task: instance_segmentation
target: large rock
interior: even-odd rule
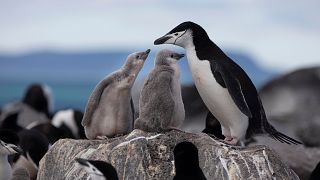
[[[202,133],[196,134],[188,133],[177,131],[171,131],[163,134],[147,133],[139,130],[135,130],[128,135],[106,140],[75,140],[67,139],[61,140],[54,144],[41,161],[38,175],[38,179],[53,179],[57,180],[62,179],[86,179],[88,175],[73,159],[80,157],[95,160],[103,160],[111,163],[116,169],[120,179],[172,179],[174,175],[173,149],[176,144],[182,141],[189,141],[195,144],[199,150],[199,165],[207,179],[299,179],[295,173],[286,165],[280,161],[278,155],[265,146],[257,146],[240,149],[227,146],[217,141]]]
[[[320,67],[300,69],[277,78],[269,82],[261,89],[259,93],[269,121],[280,131],[303,142],[305,147],[300,146],[299,148],[292,147],[266,139],[259,139],[258,144],[265,144],[274,149],[282,159],[285,162],[296,172],[301,179],[308,179],[312,171],[316,166],[320,159],[320,140],[319,136],[320,120]]]
[[[269,120],[281,131],[291,136],[298,137],[300,130],[304,131],[306,127],[310,129],[309,123],[314,123],[316,124],[320,122],[320,109],[319,111],[320,103],[320,67],[301,69],[284,75],[268,83],[261,89],[259,93],[267,115]],[[309,138],[315,138],[313,146],[320,146],[319,137],[311,135]],[[315,132],[318,132],[318,126],[314,126]]]

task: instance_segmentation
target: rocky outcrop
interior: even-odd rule
[[[128,135],[106,140],[79,140],[63,139],[54,144],[41,161],[38,175],[38,179],[53,179],[57,180],[62,179],[85,179],[89,175],[75,162],[75,158],[82,158],[96,160],[102,160],[111,163],[117,171],[119,179],[172,179],[175,173],[174,169],[173,150],[176,144],[182,141],[189,141],[195,144],[199,151],[199,165],[207,179],[299,179],[293,171],[281,161],[277,154],[265,146],[257,146],[245,148],[238,148],[227,146],[218,141],[211,138],[205,134],[201,133],[195,134],[176,131],[172,131],[160,134],[152,133],[147,133],[139,130],[135,130]]]

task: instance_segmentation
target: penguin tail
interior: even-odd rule
[[[276,140],[280,141],[281,143],[292,144],[296,145],[301,144],[302,144],[301,142],[290,137],[280,132],[276,131],[277,132],[270,133],[271,137]]]

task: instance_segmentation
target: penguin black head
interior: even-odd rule
[[[1,127],[0,132],[0,138],[3,142],[13,144],[18,145],[20,140],[18,135],[13,131],[9,129],[2,129]]]
[[[116,171],[114,167],[110,164],[106,162],[102,161],[94,160],[88,160],[80,158],[76,158],[75,160],[82,166],[91,177],[93,179],[104,179],[101,177],[103,177],[108,180],[118,180],[118,176]]]
[[[155,46],[156,45],[163,44],[172,44],[185,48],[192,45],[202,43],[200,42],[205,42],[210,39],[209,38],[205,30],[199,25],[195,23],[188,21],[180,24],[174,28],[169,32],[162,37],[161,37],[154,41]]]
[[[176,145],[174,149],[174,157],[176,174],[174,178],[174,180],[187,179],[206,179],[200,167],[199,166],[198,149],[197,148],[194,144],[190,142],[185,141]]]

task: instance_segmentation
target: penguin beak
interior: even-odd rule
[[[170,38],[171,40],[171,36],[166,35],[164,36],[163,36],[159,38],[154,41],[154,45],[165,44],[166,44],[166,40],[167,42]]]
[[[89,166],[89,165],[87,161],[87,160],[80,158],[76,158],[75,160],[80,164],[84,166],[90,167]]]
[[[142,60],[146,60],[151,50],[149,49],[147,49],[143,54],[142,52],[141,58]]]
[[[147,54],[149,54],[151,50],[149,49],[148,49],[144,52]]]
[[[21,147],[13,145],[14,144],[10,144],[12,149],[17,153],[19,154],[23,154],[23,149],[22,151]]]

